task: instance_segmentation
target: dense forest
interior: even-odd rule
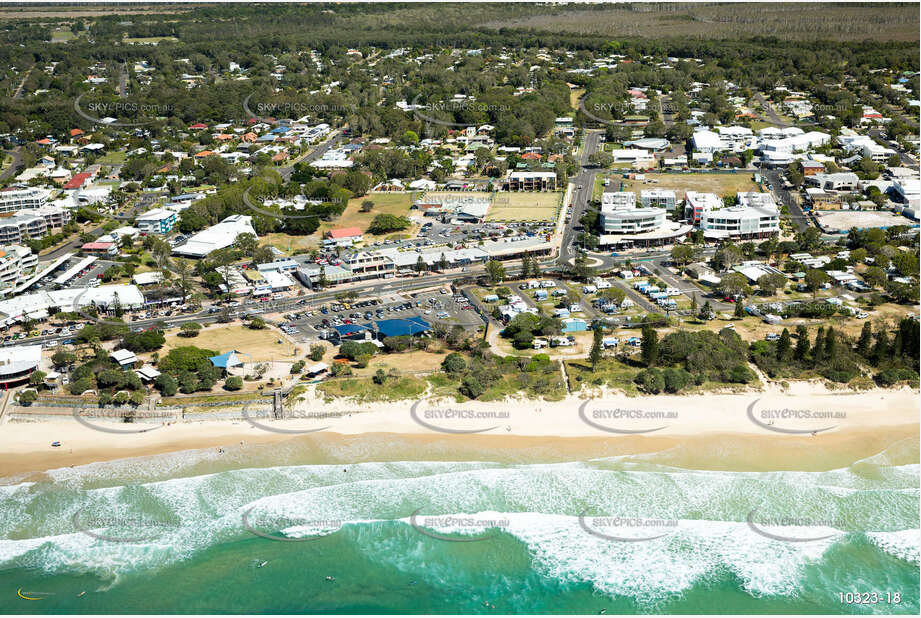
[[[795,87],[807,85],[827,104],[855,101],[845,82],[866,84],[880,92],[886,80],[871,72],[882,67],[895,72],[918,72],[917,43],[866,41],[792,41],[769,37],[723,40],[684,36],[669,37],[625,36],[612,40],[608,35],[484,27],[485,18],[514,20],[535,13],[558,14],[561,9],[534,5],[427,6],[338,4],[334,5],[212,5],[177,14],[4,21],[0,33],[0,133],[23,130],[30,139],[92,124],[78,113],[73,102],[82,94],[81,105],[109,111],[121,120],[140,122],[153,138],[200,121],[229,122],[247,120],[244,100],[270,110],[307,110],[320,121],[346,120],[365,134],[399,136],[410,130],[420,136],[443,132],[454,123],[488,123],[496,126],[499,143],[527,144],[550,127],[554,118],[569,107],[567,82],[589,86],[589,101],[621,99],[629,83],[647,84],[681,96],[693,81],[713,84],[713,92],[704,93],[708,107],[719,117],[729,114],[721,85],[730,82],[741,88],[768,92],[784,81]],[[594,57],[612,53],[636,61],[634,66],[589,76],[571,73],[569,68],[590,68]],[[128,71],[128,93],[120,101],[113,88],[94,88],[85,78],[100,71],[114,83],[122,71]],[[425,116],[442,122],[436,124],[393,107],[399,100],[428,105]],[[449,108],[443,103],[456,93],[472,97],[479,105]],[[657,70],[656,63],[669,56],[701,60],[679,63],[672,71]],[[152,81],[133,71],[134,63],[144,61],[151,67]],[[129,44],[130,39],[167,36],[156,45]],[[375,57],[373,66],[357,61],[350,48]],[[246,79],[228,76],[231,63],[241,67]],[[185,80],[191,75],[200,79],[191,97]],[[22,85],[22,92],[47,91],[40,95],[13,98]],[[63,29],[69,35],[67,41],[48,44]],[[552,63],[537,59],[538,52],[551,50]],[[477,54],[451,54],[452,49],[478,50]],[[281,78],[271,75],[278,64],[286,67]],[[908,84],[917,96],[917,78]],[[329,89],[337,81],[348,86]]]

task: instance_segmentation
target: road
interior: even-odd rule
[[[339,139],[342,131],[337,129],[332,132],[325,141],[321,143],[314,149],[292,161],[289,165],[278,168],[277,170],[285,183],[289,182],[296,164],[302,162],[312,162],[322,157],[325,153],[338,144]]]
[[[578,224],[579,219],[584,215],[592,196],[595,175],[598,170],[589,164],[589,157],[599,150],[601,137],[604,133],[599,130],[586,130],[584,138],[584,145],[580,162],[580,172],[569,181],[575,186],[571,199],[573,206],[570,224],[564,227],[559,256],[556,261],[560,266],[570,264],[576,255],[576,251],[572,248],[572,244],[577,234],[575,228]]]
[[[789,123],[782,120],[775,110],[772,103],[764,97],[763,93],[757,92],[754,97],[763,108],[767,114],[767,118],[760,116],[761,120],[775,125],[779,127],[787,127],[794,126]]]
[[[122,68],[119,78],[118,94],[122,98],[127,97],[128,93],[127,85],[128,79],[128,71],[127,64],[128,63],[124,62]]]
[[[17,99],[21,98],[23,94],[25,84],[33,68],[29,68],[24,75],[22,80],[12,98]]]
[[[787,206],[789,213],[789,218],[797,229],[797,231],[805,231],[809,226],[809,219],[804,213],[801,207],[791,193],[791,192],[783,188],[783,181],[778,170],[773,169],[762,172],[763,176],[768,179],[772,188],[771,191],[776,201]]]
[[[868,133],[873,139],[898,153],[902,166],[918,171],[919,169],[919,162],[915,160],[906,153],[901,151],[901,149],[898,144],[883,137],[885,132],[881,129],[877,128],[868,130]]]
[[[14,174],[15,174],[21,162],[22,154],[21,146],[18,146],[12,150],[7,151],[3,154],[8,154],[12,156],[13,160],[8,168],[1,173],[0,174],[0,181],[6,180]]]

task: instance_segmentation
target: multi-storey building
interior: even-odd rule
[[[12,212],[24,209],[35,209],[44,206],[47,202],[50,192],[49,190],[37,187],[8,187],[10,188],[0,189],[0,213]]]

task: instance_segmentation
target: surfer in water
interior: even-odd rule
[[[335,577],[329,575],[325,577],[325,579],[326,581],[331,582],[335,581]]]
[[[257,568],[261,568],[267,565],[268,563],[268,561],[261,561],[261,562],[257,564]]]

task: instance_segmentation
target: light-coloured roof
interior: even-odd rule
[[[25,345],[0,348],[0,377],[19,373],[38,366],[41,358],[42,345]]]
[[[194,235],[181,245],[174,248],[172,253],[194,257],[203,257],[216,250],[231,246],[239,235],[246,233],[256,236],[256,232],[252,226],[252,217],[243,215],[232,215],[215,225]]]

